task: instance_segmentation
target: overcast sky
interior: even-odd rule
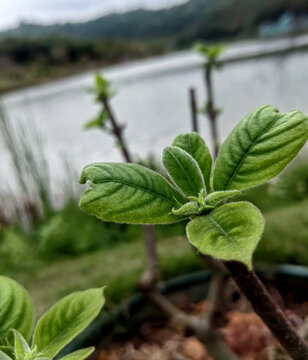
[[[17,25],[21,20],[44,23],[87,20],[113,11],[124,11],[138,7],[157,8],[185,2],[185,0],[0,0],[0,30]]]

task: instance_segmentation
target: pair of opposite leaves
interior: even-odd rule
[[[35,314],[33,305],[30,297],[27,291],[19,284],[15,281],[4,276],[0,276],[0,360],[51,360],[68,344],[90,324],[99,313],[104,303],[103,289],[91,289],[84,291],[75,292],[63,298],[45,313],[34,327]],[[61,358],[61,360],[82,360],[87,358],[94,350],[94,348],[81,349]]]
[[[265,105],[248,114],[234,129],[222,146],[213,169],[211,155],[202,138],[196,133],[180,135],[175,139],[172,145],[164,150],[163,163],[174,185],[172,185],[160,174],[136,164],[96,163],[88,166],[83,170],[80,183],[89,182],[90,188],[85,191],[80,202],[80,207],[89,214],[95,215],[102,220],[138,224],[159,224],[170,223],[189,218],[194,218],[187,224],[187,234],[190,241],[201,252],[223,260],[238,260],[251,267],[252,255],[263,232],[264,220],[259,210],[253,205],[247,202],[226,203],[226,199],[238,191],[262,184],[279,174],[298,153],[308,139],[308,119],[303,113],[296,111],[280,114],[277,108]]]

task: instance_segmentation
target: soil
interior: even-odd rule
[[[134,334],[126,334],[125,336],[115,337],[109,346],[97,349],[93,359],[98,360],[213,360],[209,355],[205,347],[191,334],[180,330],[176,332],[165,319],[161,318],[141,325]],[[226,325],[220,330],[228,346],[243,360],[256,360],[289,359],[284,355],[273,358],[271,354],[277,343],[261,319],[254,313],[246,300],[240,296],[233,296],[234,301],[229,301]],[[270,290],[275,299],[282,307],[288,317],[296,328],[308,327],[308,299],[307,288],[294,290],[284,289],[278,291],[276,287],[270,285]],[[189,314],[200,314],[206,312],[209,305],[206,300],[196,304],[186,302],[181,308]]]

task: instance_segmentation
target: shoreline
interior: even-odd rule
[[[245,61],[257,59],[265,57],[288,55],[296,52],[308,50],[308,33],[296,36],[279,38],[261,39],[249,39],[231,42],[227,46],[226,52],[221,58],[221,63],[226,64],[241,61]],[[35,79],[23,81],[16,85],[8,86],[0,90],[0,98],[7,95],[10,95],[25,89],[30,89],[34,87],[47,85],[56,82],[62,81],[88,73],[111,69],[115,67],[140,65],[140,63],[147,63],[147,61],[163,61],[167,57],[175,57],[181,53],[194,54],[194,52],[190,49],[171,52],[167,52],[154,56],[147,56],[140,58],[131,59],[127,61],[121,61],[110,63],[104,63],[101,61],[79,65],[75,67],[62,67],[58,68],[54,67],[50,69],[47,76]],[[196,53],[193,66],[202,66],[204,60]],[[175,67],[178,71],[186,68],[186,65],[176,64]],[[28,69],[26,68],[22,71],[26,72]]]

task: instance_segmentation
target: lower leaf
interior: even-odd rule
[[[75,292],[65,297],[57,303],[42,316],[37,325],[33,338],[32,348],[40,352],[47,357],[52,358],[69,343],[89,325],[99,313],[104,303],[103,293],[102,289],[88,289],[90,290]]]
[[[61,360],[83,360],[90,356],[93,352],[96,349],[93,347],[89,347],[91,348],[82,349],[74,352],[60,359]]]
[[[227,261],[232,260],[243,262],[250,268],[252,267],[252,255],[262,235],[264,227],[264,219],[261,213],[255,206],[248,202],[239,202],[235,203],[230,203],[220,206],[205,216],[198,217],[191,221],[187,226],[187,235],[189,240],[201,253],[212,256],[218,259]]]
[[[181,194],[172,186],[168,182],[167,180],[157,173],[137,164],[97,163],[88,166],[83,170],[81,178],[81,183],[89,182],[90,189],[85,190],[80,202],[80,208],[89,214],[94,215],[105,221],[113,221],[122,223],[143,224],[160,224],[176,222],[182,219],[178,216],[174,215],[172,212],[173,207],[178,203],[182,204],[186,201]]]
[[[4,353],[5,352],[0,351],[0,360],[12,360],[11,357],[10,357]]]
[[[6,339],[8,332],[12,329],[16,329],[21,333],[26,340],[30,339],[33,330],[34,322],[34,310],[32,302],[28,293],[22,286],[15,281],[5,276],[0,276],[0,345],[4,345],[1,342],[1,338]]]

